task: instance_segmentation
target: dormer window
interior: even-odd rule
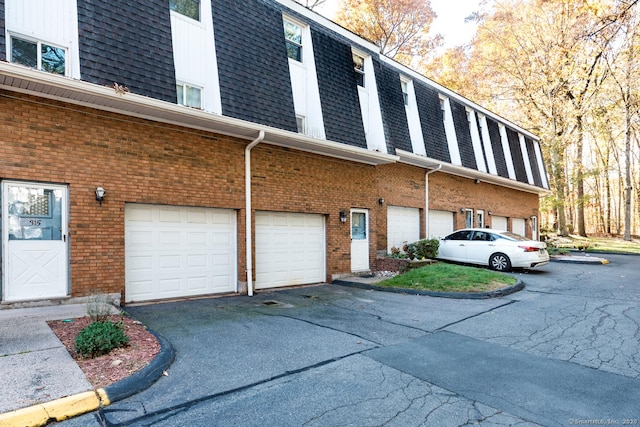
[[[10,62],[55,74],[66,75],[66,49],[48,44],[40,41],[11,36],[11,55]]]
[[[296,61],[301,62],[303,61],[302,52],[302,28],[298,25],[289,21],[285,20],[284,23],[284,32],[285,36],[287,53],[288,57]]]
[[[365,77],[364,58],[361,56],[354,53],[353,55],[352,53],[355,76],[358,86],[365,87]]]
[[[403,101],[405,106],[409,105],[408,83],[408,82],[404,80],[401,80],[401,86],[403,98]]]
[[[177,104],[194,108],[201,109],[202,107],[202,89],[198,87],[186,84],[177,83],[176,87],[177,97]]]
[[[200,0],[169,0],[169,5],[171,10],[195,20],[200,21]]]

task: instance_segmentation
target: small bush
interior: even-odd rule
[[[76,353],[83,357],[91,358],[103,355],[108,353],[112,350],[116,348],[122,347],[128,344],[129,339],[124,332],[122,321],[115,323],[108,320],[103,322],[94,322],[89,325],[80,331],[76,337],[75,342],[75,349]]]
[[[436,239],[424,239],[413,243],[407,244],[403,247],[406,253],[408,258],[412,260],[415,259],[421,260],[424,259],[433,259],[437,257],[438,250],[439,246],[439,241]]]

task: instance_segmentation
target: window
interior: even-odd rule
[[[284,32],[285,36],[287,53],[288,57],[292,59],[297,61],[302,62],[302,28],[298,25],[288,21],[284,21]]]
[[[408,92],[408,82],[403,80],[401,80],[401,84],[402,92],[403,97],[404,105],[408,105],[409,104],[408,97],[409,97]]]
[[[66,49],[54,46],[38,41],[24,39],[11,36],[11,62],[55,74],[66,75]]]
[[[170,9],[176,12],[195,20],[200,21],[200,0],[169,0]]]
[[[184,105],[189,107],[198,108],[202,108],[202,92],[201,88],[185,84],[176,84],[177,96],[177,104]]]
[[[365,87],[365,75],[364,62],[364,58],[354,53],[352,55],[356,81],[358,86]]]
[[[306,121],[304,116],[298,115],[296,117],[297,129],[298,133],[305,134],[306,134]]]

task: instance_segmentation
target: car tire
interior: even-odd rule
[[[511,271],[511,264],[510,260],[508,256],[502,253],[496,253],[490,256],[489,262],[489,266],[492,270],[499,271]]]

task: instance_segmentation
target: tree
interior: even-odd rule
[[[502,112],[542,138],[544,152],[551,174],[552,199],[559,233],[565,236],[569,231],[567,216],[576,218],[578,232],[585,236],[584,206],[589,196],[584,194],[584,177],[589,171],[584,170],[585,122],[590,120],[591,105],[607,75],[603,54],[610,48],[618,17],[615,0],[590,0],[577,2],[572,0],[494,0],[485,2],[485,9],[473,15],[479,26],[476,36],[462,57],[458,52],[450,58],[459,62],[458,68],[464,76],[458,90],[465,95],[498,112]],[[450,78],[452,72],[443,77]]]
[[[406,65],[411,65],[413,61],[429,56],[435,47],[442,43],[442,37],[438,35],[431,37],[429,33],[430,26],[436,17],[429,0],[345,0],[338,11],[336,21],[355,33],[370,40],[380,48],[382,54],[398,61]]]
[[[296,2],[297,2],[308,8],[312,10],[316,7],[326,2],[326,0],[296,0]]]

